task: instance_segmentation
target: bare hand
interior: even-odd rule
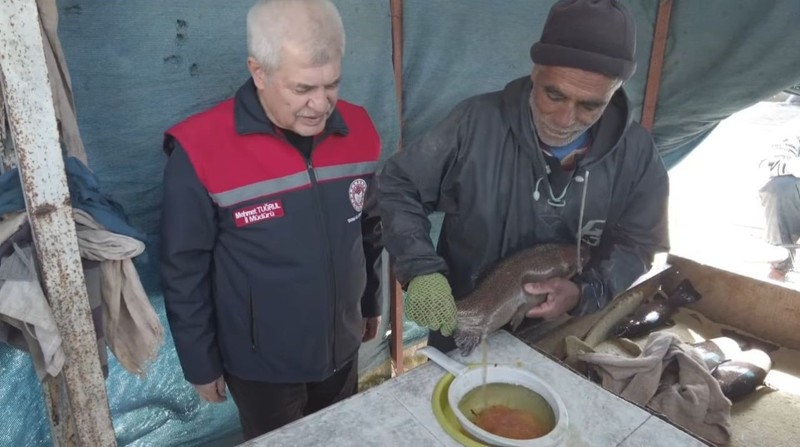
[[[380,324],[381,320],[381,315],[376,317],[364,318],[363,321],[362,338],[362,342],[366,342],[371,340],[376,337],[378,328]]]
[[[528,318],[543,318],[547,320],[551,320],[560,317],[572,309],[578,304],[580,293],[580,289],[577,284],[567,279],[559,278],[553,278],[537,283],[527,283],[523,285],[525,291],[530,294],[547,294],[546,300],[530,310],[526,315]]]
[[[217,379],[210,383],[202,385],[193,384],[195,389],[202,399],[208,402],[218,403],[226,401],[226,384],[223,376],[221,376]]]

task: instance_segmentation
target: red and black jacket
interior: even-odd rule
[[[361,343],[362,317],[380,316],[380,222],[364,199],[380,158],[380,138],[364,108],[340,100],[322,133],[314,137],[312,154],[308,160],[269,121],[259,103],[252,80],[239,89],[235,97],[182,122],[167,131],[164,146],[169,158],[165,172],[161,243],[163,288],[168,319],[186,380],[196,384],[210,383],[225,372],[243,379],[277,383],[320,381],[354,358]]]

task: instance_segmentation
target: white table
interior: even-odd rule
[[[243,444],[247,446],[291,447],[304,446],[378,446],[382,447],[403,446],[456,446],[460,445],[443,430],[434,415],[431,402],[434,387],[446,372],[433,362],[429,362],[398,377],[286,426]],[[510,364],[528,369],[550,384],[564,401],[570,420],[565,446],[674,447],[705,446],[702,441],[643,409],[616,396],[535,350],[505,331],[499,331],[489,337],[489,362]],[[476,351],[465,359],[455,352],[450,355],[465,363],[481,363],[480,353]]]

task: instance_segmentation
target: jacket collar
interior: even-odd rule
[[[276,127],[267,117],[259,101],[254,81],[252,77],[237,90],[234,98],[234,116],[236,132],[240,135],[263,133],[273,135],[277,135]],[[326,122],[325,128],[322,134],[326,135],[333,133],[343,135],[347,135],[349,131],[347,126],[337,107],[333,112]]]

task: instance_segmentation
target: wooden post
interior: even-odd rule
[[[642,111],[641,123],[647,130],[652,130],[654,122],[659,90],[668,35],[672,8],[672,0],[660,0],[656,19],[649,66]]]
[[[0,5],[0,66],[5,103],[18,162],[28,215],[31,225],[42,287],[48,299],[62,338],[62,346],[66,359],[62,372],[44,386],[54,446],[116,446],[116,441],[109,410],[104,379],[98,357],[98,350],[81,263],[62,153],[60,146],[52,94],[49,83],[36,0],[1,0]]]
[[[390,349],[395,375],[401,375],[404,371],[404,358],[403,327],[404,315],[403,292],[394,275],[394,263],[392,259],[389,266],[391,288],[390,293],[390,312],[391,326]],[[392,24],[393,64],[396,86],[396,93],[400,123],[400,130],[397,151],[401,150],[402,144],[403,112],[403,85],[402,81],[403,61],[403,0],[390,0]]]

